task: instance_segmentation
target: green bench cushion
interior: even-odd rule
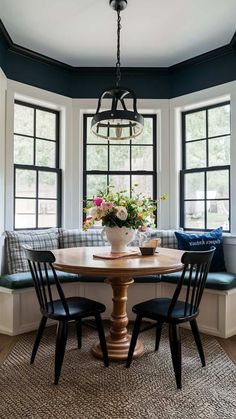
[[[33,287],[33,281],[30,272],[22,272],[20,273],[10,274],[6,274],[0,277],[0,286],[11,289],[21,289],[26,288]],[[60,272],[57,271],[58,277],[61,283],[78,282],[78,275],[76,274],[72,274],[68,273]],[[52,274],[53,273],[49,271],[49,278],[51,283],[54,283],[54,279]]]
[[[33,283],[32,278],[30,272],[21,272],[23,273],[10,274],[6,274],[0,277],[0,286],[11,289],[21,289],[31,287],[33,287]],[[72,282],[93,283],[97,283],[104,282],[105,277],[97,276],[80,275],[67,273],[59,271],[57,271],[58,280],[62,283]],[[158,275],[150,275],[146,276],[134,278],[135,283],[145,283],[143,282],[151,283],[155,283],[161,280]],[[52,274],[49,270],[49,278],[52,284],[54,283],[54,279]]]
[[[206,284],[206,288],[210,289],[221,290],[229,290],[235,288],[236,288],[236,274],[231,273],[227,272],[209,272]],[[173,283],[177,283],[181,276],[181,272],[177,272],[177,273],[168,274],[166,275],[162,275],[162,282]]]
[[[207,279],[206,288],[218,290],[228,290],[236,288],[236,274],[225,272],[210,272]],[[33,286],[33,283],[30,272],[21,272],[23,273],[10,274],[6,274],[0,277],[0,286],[11,289],[21,289],[31,287]],[[97,276],[71,274],[63,272],[57,271],[58,277],[61,283],[73,282],[90,283],[97,283],[104,282],[105,277]],[[172,273],[173,274],[163,275],[161,277],[157,275],[152,275],[136,277],[134,279],[134,283],[156,283],[161,281],[163,282],[172,283],[176,284],[180,278],[182,272]],[[51,271],[49,275],[51,281],[54,282]]]

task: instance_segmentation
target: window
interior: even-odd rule
[[[14,109],[14,229],[36,229],[60,226],[61,172],[59,168],[59,113],[50,109],[40,107],[22,102],[16,101]]]
[[[181,226],[186,229],[197,230],[210,230],[222,226],[225,232],[230,230],[230,103],[226,102],[219,104],[210,106],[182,113],[183,157],[182,155],[183,167],[181,174]]]
[[[129,194],[134,184],[138,184],[135,190],[149,196],[153,199],[156,199],[156,185],[157,181],[156,160],[156,116],[152,115],[144,115],[144,130],[142,134],[135,139],[129,140],[105,140],[97,138],[90,130],[92,115],[84,115],[84,154],[83,187],[84,200],[91,200],[100,191],[104,191],[108,185],[114,185],[116,191],[127,190]]]

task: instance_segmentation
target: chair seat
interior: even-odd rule
[[[176,323],[186,322],[184,321],[190,320],[198,315],[198,310],[195,310],[194,313],[190,314],[190,304],[187,304],[187,308],[185,313],[185,302],[177,301],[170,317],[168,316],[168,312],[172,299],[170,298],[155,298],[157,299],[152,299],[138,304],[133,307],[133,312],[137,314],[142,314],[142,317],[146,317],[164,322],[168,320],[168,322],[172,321]]]
[[[105,305],[102,304],[93,300],[88,299],[83,297],[70,297],[66,299],[68,306],[69,310],[69,314],[66,313],[61,300],[54,301],[54,311],[51,304],[48,303],[47,310],[43,311],[42,309],[42,314],[47,317],[58,320],[64,320],[62,319],[72,320],[80,317],[87,316],[85,317],[91,316],[98,312],[103,313],[106,309]]]

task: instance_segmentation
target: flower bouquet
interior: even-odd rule
[[[155,217],[154,213],[157,208],[158,201],[154,201],[140,193],[135,193],[135,189],[132,189],[132,197],[127,196],[127,191],[114,192],[112,186],[108,186],[106,194],[100,193],[90,202],[88,202],[84,210],[87,215],[83,224],[83,229],[86,230],[92,226],[97,222],[101,221],[103,226],[111,227],[125,227],[136,230],[144,230],[148,227],[155,227]],[[160,198],[161,201],[166,199],[168,195],[162,195]]]

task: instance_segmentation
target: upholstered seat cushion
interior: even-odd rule
[[[0,277],[0,286],[11,289],[21,289],[26,288],[33,287],[33,281],[30,272],[20,272],[22,273],[10,274],[6,274]],[[57,275],[59,280],[61,283],[74,282],[78,282],[78,275],[76,274],[71,274],[57,271]],[[52,284],[53,282],[54,284],[54,279],[52,273],[53,272],[49,272],[49,278]]]
[[[231,273],[227,272],[209,272],[206,284],[206,288],[210,289],[221,290],[229,290],[235,288],[236,288],[236,274]],[[173,283],[177,283],[180,278],[182,273],[181,272],[177,272],[177,273],[168,274],[166,275],[162,275],[162,282]]]

